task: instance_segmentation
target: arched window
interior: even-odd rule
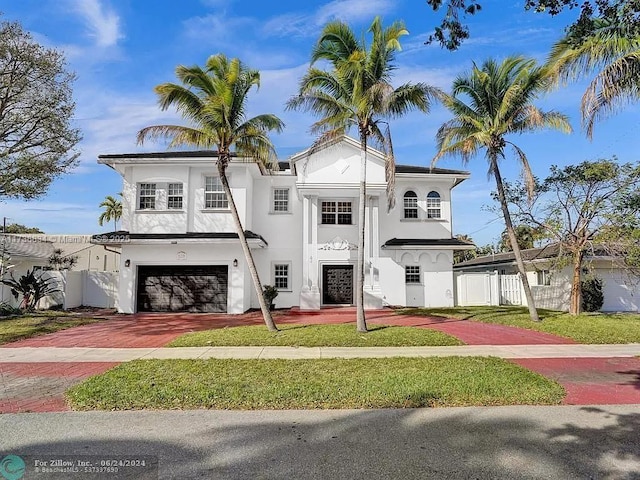
[[[441,201],[440,194],[435,191],[430,191],[427,196],[427,205],[426,203],[427,211],[427,218],[435,218],[433,219],[441,218]]]
[[[407,191],[404,196],[404,219],[418,219],[417,197],[416,193],[413,191]]]

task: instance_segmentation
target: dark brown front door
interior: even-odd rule
[[[323,268],[323,304],[353,304],[353,265],[325,265]]]
[[[166,312],[227,312],[228,270],[227,266],[213,266],[138,266],[137,311]]]

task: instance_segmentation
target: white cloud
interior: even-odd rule
[[[217,43],[224,45],[233,45],[240,39],[246,36],[246,32],[255,26],[256,20],[248,17],[233,17],[221,11],[221,12],[204,16],[190,18],[183,22],[187,38],[209,45]]]
[[[340,20],[350,23],[372,20],[374,16],[386,14],[394,10],[395,4],[390,0],[333,0],[310,14],[292,13],[276,16],[264,24],[263,29],[264,35],[275,36],[310,36],[317,35],[319,27],[333,20]]]
[[[104,5],[98,0],[77,0],[75,3],[75,10],[84,20],[87,28],[89,32],[89,36],[95,38],[96,45],[100,47],[108,47],[115,46],[120,39],[125,38],[120,29],[120,18],[115,12]]]

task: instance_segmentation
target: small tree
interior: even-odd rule
[[[117,231],[117,223],[120,219],[122,215],[122,202],[111,196],[108,194],[98,207],[104,208],[104,211],[100,215],[98,219],[99,226],[103,226],[103,222],[110,222],[112,219],[114,222],[114,231]],[[119,193],[120,197],[123,194]]]
[[[81,138],[79,131],[71,127],[75,106],[72,97],[71,85],[75,76],[66,71],[64,57],[60,52],[42,47],[18,23],[2,22],[0,26],[0,196],[30,199],[44,195],[52,181],[75,166],[78,155],[74,148]]]
[[[38,302],[46,296],[60,291],[56,283],[55,279],[51,278],[45,279],[42,273],[38,275],[35,274],[35,269],[27,270],[26,274],[22,276],[17,280],[14,277],[12,272],[9,279],[3,279],[2,283],[10,287],[12,294],[17,301],[22,296],[19,307],[20,309],[30,311],[34,310]]]
[[[548,239],[559,244],[560,255],[566,255],[572,267],[572,286],[569,313],[578,314],[581,308],[581,285],[583,265],[586,256],[591,252],[599,251],[608,255],[622,268],[640,270],[640,165],[618,164],[615,158],[611,160],[586,161],[578,165],[572,165],[562,168],[552,165],[550,174],[542,183],[538,183],[530,201],[522,184],[509,185],[507,199],[515,217],[537,228]]]
[[[63,255],[62,249],[58,248],[53,250],[53,252],[48,261],[50,267],[54,270],[69,270],[73,268],[78,262],[78,255]]]

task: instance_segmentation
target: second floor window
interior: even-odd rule
[[[333,224],[348,225],[352,224],[352,206],[350,201],[323,201],[321,204],[321,224]]]
[[[141,183],[139,186],[139,203],[138,205],[139,209],[143,210],[156,209],[156,183]]]
[[[440,194],[435,191],[430,191],[427,196],[427,205],[426,203],[427,211],[427,218],[432,219],[437,219],[441,218],[441,201]]]
[[[169,183],[167,191],[167,209],[176,209],[181,210],[183,207],[183,183]]]
[[[404,219],[418,219],[418,211],[417,194],[413,191],[407,191],[404,196]]]
[[[273,191],[273,212],[285,213],[289,211],[289,188],[275,188]]]
[[[228,202],[220,178],[216,176],[207,176],[205,179],[205,209],[228,209]]]

